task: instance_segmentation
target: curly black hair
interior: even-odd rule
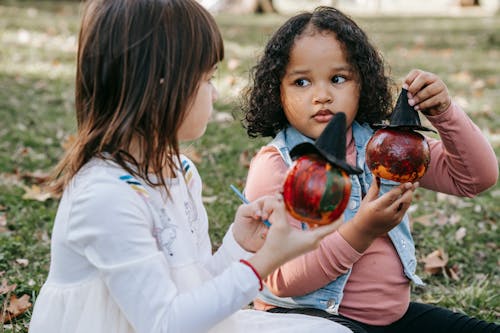
[[[339,42],[343,45],[347,60],[354,68],[359,78],[360,90],[359,108],[355,119],[359,122],[365,122],[370,124],[387,119],[392,105],[391,80],[385,72],[385,64],[382,57],[371,43],[363,30],[351,19],[340,11],[332,7],[320,6],[313,11],[299,14],[287,20],[273,35],[268,42],[260,59],[250,72],[250,84],[244,92],[242,105],[243,117],[243,125],[250,137],[273,137],[288,124],[281,102],[280,85],[288,64],[291,50],[297,37],[310,27],[319,32],[329,31],[334,33]]]

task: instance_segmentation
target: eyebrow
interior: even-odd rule
[[[302,75],[307,74],[312,71],[308,70],[302,70],[298,69],[300,70],[294,70],[286,74],[286,76]],[[353,70],[351,66],[341,66],[337,67],[331,68],[331,70],[336,72],[341,71],[353,72]]]

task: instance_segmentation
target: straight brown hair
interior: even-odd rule
[[[75,142],[55,168],[53,191],[61,192],[82,166],[95,156],[115,161],[129,173],[142,179],[151,186],[163,186],[168,191],[164,174],[173,174],[179,163],[179,143],[177,139],[177,132],[193,99],[203,75],[224,58],[222,37],[214,19],[196,0],[91,0],[86,2],[79,35],[77,62],[75,102],[78,131]],[[142,154],[140,160],[133,157],[129,152],[133,141]]]

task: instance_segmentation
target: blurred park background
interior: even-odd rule
[[[414,67],[437,73],[444,79],[455,101],[461,104],[492,144],[498,157],[500,152],[500,0],[437,0],[427,1],[377,0],[297,1],[287,0],[199,0],[215,14],[225,39],[226,57],[215,80],[220,96],[206,134],[201,140],[184,147],[187,154],[195,161],[205,182],[203,195],[211,222],[211,231],[214,247],[218,246],[239,202],[229,188],[230,183],[243,187],[249,161],[256,151],[266,140],[248,138],[239,121],[239,94],[247,83],[249,69],[255,62],[272,32],[293,13],[320,5],[335,5],[353,17],[376,44],[389,65],[390,74],[397,83]],[[27,332],[33,303],[48,272],[51,229],[58,201],[45,188],[49,172],[74,137],[75,125],[73,93],[77,36],[81,3],[77,1],[0,1],[0,332]],[[499,321],[500,309],[499,247],[500,189],[499,184],[474,199],[457,198],[420,189],[410,209],[419,262],[418,271],[428,286],[413,290],[413,299],[440,305],[490,321]]]

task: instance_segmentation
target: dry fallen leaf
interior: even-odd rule
[[[424,271],[428,273],[433,275],[442,274],[446,277],[450,278],[454,280],[459,280],[459,268],[455,264],[452,268],[447,266],[448,260],[448,254],[445,253],[443,249],[439,249],[434,251],[421,260],[425,263]]]
[[[454,265],[453,267],[446,267],[444,273],[450,278],[456,281],[460,280],[459,279],[459,270],[458,266]]]
[[[33,305],[29,302],[30,296],[25,294],[19,298],[15,295],[11,295],[8,307],[7,305],[6,310],[0,317],[0,323],[7,323],[17,316],[21,315],[29,309]]]
[[[10,285],[8,283],[6,279],[3,279],[1,284],[0,285],[0,295],[6,294],[10,292],[14,291],[17,286],[16,284]]]
[[[18,174],[14,173],[0,173],[0,183],[1,185],[14,186],[22,186],[23,183],[21,182]],[[6,209],[1,209],[4,210]]]
[[[244,167],[249,169],[251,158],[250,152],[247,150],[245,150],[240,154],[239,159],[239,164]]]
[[[423,259],[421,260],[423,261],[425,265],[424,267],[424,271],[431,274],[437,274],[443,271],[448,261],[448,255],[441,249],[439,249],[434,251],[428,255]]]
[[[436,218],[436,214],[434,213],[430,214],[422,215],[412,219],[412,223],[414,224],[417,223],[421,224],[425,226],[430,226],[433,224],[433,220],[437,219]]]
[[[24,258],[19,258],[15,260],[17,264],[18,264],[23,267],[25,267],[29,265],[29,260]]]
[[[52,193],[48,191],[43,187],[41,187],[37,185],[33,185],[30,187],[24,187],[25,189],[25,193],[22,197],[22,199],[27,200],[33,200],[43,202],[47,200],[55,197]]]
[[[22,146],[24,147],[19,147],[14,154],[14,156],[25,157],[29,154],[32,149],[28,147],[26,147]]]
[[[50,178],[50,174],[51,173],[38,170],[37,171],[31,172],[25,172],[20,175],[20,177],[24,180],[31,182],[31,183],[40,184],[46,183]]]

